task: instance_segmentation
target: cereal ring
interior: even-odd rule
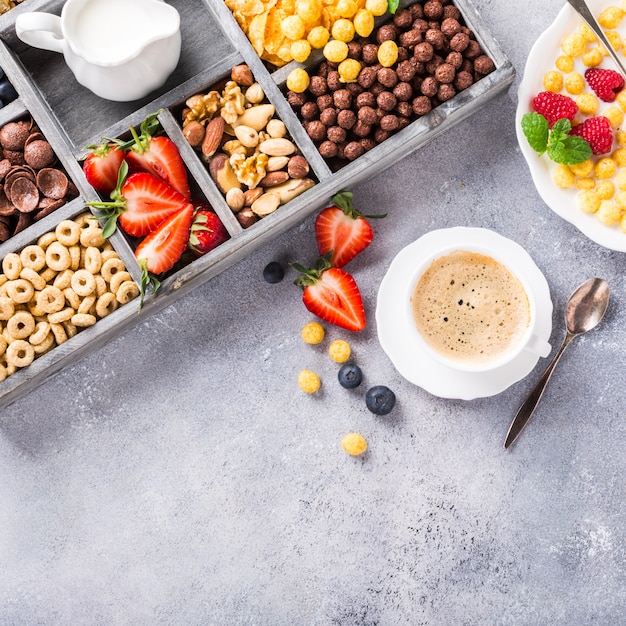
[[[35,321],[32,315],[26,311],[17,311],[7,322],[6,328],[11,336],[17,339],[26,339],[32,334],[35,328]]]
[[[2,270],[9,280],[14,280],[18,278],[22,268],[22,263],[19,255],[15,253],[8,253],[2,261]]]
[[[38,344],[34,344],[33,347],[35,354],[38,355],[42,354],[48,351],[55,346],[55,338],[52,332],[48,332],[45,338],[42,342]]]
[[[116,293],[116,297],[117,301],[121,304],[126,304],[131,300],[139,295],[139,289],[134,281],[130,280],[131,281],[124,281],[120,286]]]
[[[43,269],[46,265],[45,251],[40,245],[29,245],[22,249],[20,253],[20,257],[23,268],[29,268],[37,272]]]
[[[7,348],[6,353],[7,363],[18,368],[25,367],[31,364],[34,359],[34,350],[31,344],[21,339],[19,339],[10,344]]]
[[[92,274],[98,274],[100,271],[102,263],[102,258],[100,250],[96,247],[92,246],[88,246],[84,251],[84,260],[83,264],[84,268]]]
[[[102,262],[104,263],[106,261],[111,258],[120,258],[118,253],[113,249],[106,249],[102,248],[101,251]]]
[[[71,281],[74,271],[68,268],[58,273],[55,278],[53,282],[53,286],[58,288],[59,290],[63,290],[71,285]]]
[[[4,381],[7,377],[9,375],[6,368],[2,365],[0,363],[0,382]]]
[[[78,308],[77,313],[80,314],[89,314],[89,313],[93,314],[91,311],[92,307],[94,307],[96,300],[96,296],[92,294],[84,297]]]
[[[100,249],[103,251],[113,251],[113,247],[112,243],[108,240],[106,240],[105,243],[100,246]]]
[[[47,284],[48,283],[55,279],[57,272],[51,268],[47,267],[42,271],[41,270],[40,275],[44,280]],[[44,259],[45,261],[45,256]]]
[[[76,309],[80,306],[81,300],[77,293],[70,287],[67,288],[63,290],[65,298],[70,306]]]
[[[6,283],[1,285],[0,286],[0,297],[5,297],[9,298],[6,287]],[[5,276],[3,273],[2,276]]]
[[[110,314],[114,312],[117,308],[118,304],[115,294],[111,292],[106,292],[99,297],[96,303],[96,315],[101,318],[105,317]]]
[[[68,338],[72,338],[73,337],[77,334],[78,330],[76,326],[77,325],[75,325],[69,321],[66,321],[62,323],[63,327],[64,328]]]
[[[38,345],[42,343],[50,333],[50,324],[45,321],[41,321],[36,324],[32,333],[29,338],[29,342],[33,345]]]
[[[27,303],[27,307],[30,313],[36,318],[43,318],[47,315],[45,311],[43,311],[37,303],[37,295],[34,296],[36,297],[32,299]]]
[[[80,214],[74,218],[74,222],[81,228],[87,228],[92,227],[95,222],[95,218],[92,214],[88,212],[83,212],[85,213]]]
[[[36,301],[37,306],[43,311],[48,314],[57,312],[62,310],[65,305],[65,298],[62,291],[56,287],[49,285],[37,294]]]
[[[91,226],[91,227],[83,229],[80,236],[80,244],[85,247],[93,246],[98,247],[102,246],[106,240],[102,236],[102,229],[98,227]]]
[[[86,327],[94,325],[97,321],[95,316],[90,314],[82,314],[78,313],[73,315],[71,319],[71,323],[78,327]]]
[[[58,346],[65,342],[69,338],[64,327],[61,323],[55,323],[51,322],[50,327],[51,333]]]
[[[1,335],[0,336],[0,356],[4,355],[8,344],[5,338]]]
[[[81,252],[82,248],[78,245],[75,245],[68,248],[69,253],[71,261],[70,268],[75,271],[79,269],[81,264]]]
[[[79,269],[73,273],[71,280],[71,287],[78,296],[84,297],[93,293],[96,287],[94,275],[86,269]]]
[[[19,278],[18,279],[10,281],[6,283],[6,291],[10,298],[16,303],[26,303],[34,296],[34,287],[29,281]]]
[[[99,274],[95,275],[96,285],[96,296],[99,297],[108,292],[107,284],[104,278]]]
[[[125,267],[123,261],[118,257],[112,257],[103,262],[101,269],[101,274],[105,280],[110,283],[111,280],[114,274],[120,271],[125,271]]]
[[[132,280],[130,273],[126,271],[121,271],[114,274],[110,281],[110,290],[114,293],[116,293],[122,283],[128,280]]]
[[[9,279],[7,278],[5,274],[0,274],[0,286],[4,285]]]
[[[36,290],[40,291],[46,286],[46,282],[40,275],[37,271],[28,267],[24,267],[20,273],[20,278],[24,279],[30,282]]]
[[[58,324],[65,321],[69,321],[75,313],[75,309],[69,307],[68,307],[56,312],[48,314],[48,321],[52,324]]]
[[[78,244],[80,240],[81,228],[75,221],[67,219],[60,222],[55,229],[55,234],[59,242],[68,247]]]
[[[56,235],[53,231],[44,234],[37,240],[37,244],[42,250],[46,251],[50,244],[57,240]]]
[[[11,318],[15,311],[15,305],[13,301],[10,297],[6,296],[0,296],[0,319],[5,321]]]
[[[64,246],[59,242],[55,240],[45,249],[46,262],[49,267],[59,272],[64,270],[70,268],[72,260],[68,248]]]

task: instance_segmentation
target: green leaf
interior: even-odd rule
[[[548,156],[555,162],[560,164],[571,165],[583,162],[592,156],[592,150],[588,142],[580,136],[567,136],[562,140],[548,146]]]
[[[395,14],[395,13],[398,8],[399,4],[399,0],[388,0],[388,11],[393,14]]]
[[[522,129],[531,147],[540,155],[546,151],[548,143],[548,139],[550,131],[548,122],[545,117],[537,113],[526,113],[522,118],[521,123]]]

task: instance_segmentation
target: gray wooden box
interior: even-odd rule
[[[495,71],[408,126],[378,146],[336,172],[331,170],[309,138],[284,96],[286,78],[294,63],[272,72],[258,57],[222,0],[169,0],[180,13],[183,45],[179,65],[162,88],[141,101],[118,103],[100,99],[77,83],[61,55],[28,47],[15,36],[15,18],[21,13],[31,11],[61,12],[63,0],[26,0],[0,18],[0,64],[18,92],[19,99],[0,111],[0,125],[29,113],[37,122],[79,191],[81,196],[0,246],[0,259],[10,252],[19,250],[50,230],[61,220],[84,211],[85,202],[100,199],[83,177],[80,161],[87,145],[100,142],[102,137],[121,137],[150,114],[160,110],[159,121],[170,138],[177,144],[189,170],[194,188],[207,198],[227,228],[231,238],[214,250],[164,280],[158,293],[147,297],[141,310],[137,299],[125,305],[0,383],[0,408],[8,405],[62,369],[214,276],[247,255],[254,249],[288,230],[325,204],[338,190],[351,188],[374,173],[379,173],[463,119],[509,87],[514,77],[514,69],[498,44],[487,30],[470,0],[454,0],[484,50],[495,62]],[[189,96],[207,89],[230,73],[231,67],[246,62],[310,165],[317,184],[246,230],[241,227],[200,160],[185,140],[175,113]],[[132,248],[123,235],[116,233],[110,239],[135,280],[139,281],[140,273]]]

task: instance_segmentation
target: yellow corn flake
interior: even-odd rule
[[[558,70],[564,73],[569,73],[573,71],[575,66],[574,61],[570,56],[562,55],[556,59],[555,64]]]
[[[545,90],[553,92],[558,92],[562,90],[563,86],[563,77],[561,73],[557,71],[548,71],[544,76],[543,81],[543,85]]]
[[[575,176],[567,165],[559,164],[555,169],[552,176],[553,181],[558,187],[562,189],[566,189],[574,186],[575,182]]]
[[[594,167],[594,176],[598,179],[607,179],[612,177],[615,175],[617,168],[615,161],[610,157],[601,157],[596,163]]]
[[[594,115],[598,111],[600,103],[598,98],[594,94],[588,93],[584,93],[575,97],[575,101],[579,108],[580,112],[584,115]]]
[[[597,212],[601,204],[601,200],[596,191],[589,190],[580,192],[577,197],[578,201],[578,205],[581,210],[586,213],[592,214]]]
[[[317,26],[312,28],[307,37],[307,40],[310,44],[312,48],[319,49],[324,47],[328,43],[330,36],[328,29],[322,26]]]
[[[603,59],[603,55],[599,48],[592,48],[586,52],[582,55],[581,59],[583,63],[586,67],[596,67],[602,63]]]
[[[571,72],[565,79],[564,85],[567,92],[572,95],[579,95],[584,91],[586,87],[586,83],[583,75],[577,72]]]
[[[616,6],[609,6],[601,12],[597,19],[597,20],[602,27],[606,29],[613,29],[618,27],[624,16],[624,11],[620,8]]]
[[[614,226],[621,218],[622,214],[622,210],[614,200],[603,200],[600,204],[600,206],[596,214],[597,219],[603,224],[607,226]]]
[[[592,173],[594,165],[593,161],[591,159],[587,159],[579,163],[570,165],[570,170],[578,177],[587,177]]]

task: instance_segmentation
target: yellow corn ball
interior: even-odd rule
[[[352,18],[357,12],[359,8],[357,2],[354,0],[338,0],[336,7],[337,14],[344,18]]]
[[[388,4],[387,0],[366,0],[365,7],[370,12],[375,16],[380,16],[385,14],[387,10]]]
[[[584,90],[586,86],[585,80],[582,74],[575,72],[571,72],[565,79],[564,85],[567,92],[573,95],[581,94]]]
[[[321,381],[318,375],[314,372],[310,370],[302,370],[298,376],[298,384],[301,390],[307,393],[315,393],[320,389],[321,385]]]
[[[611,106],[603,111],[602,115],[606,117],[609,121],[612,128],[615,129],[619,128],[624,120],[624,112],[616,106]]]
[[[310,79],[308,74],[303,68],[295,68],[288,75],[286,83],[288,89],[296,93],[302,93],[307,89],[310,83]]]
[[[562,90],[563,86],[563,77],[561,73],[557,71],[548,71],[544,76],[543,81],[543,85],[546,91],[558,92]]]
[[[603,55],[599,48],[592,48],[584,53],[581,58],[583,64],[587,67],[596,67],[602,63],[603,59]]]
[[[580,112],[584,115],[594,115],[598,111],[599,107],[599,99],[593,94],[588,93],[584,93],[575,97],[574,99],[579,108]]]
[[[338,363],[345,363],[350,357],[351,353],[351,349],[349,343],[343,340],[335,340],[330,344],[329,349],[329,355],[332,360]]]
[[[605,34],[614,51],[619,51],[621,44],[621,38],[620,34],[616,31],[607,31]]]
[[[575,66],[574,61],[570,56],[562,55],[556,59],[555,64],[558,70],[564,73],[569,73],[573,71]]]
[[[622,146],[626,146],[626,131],[622,129],[619,129],[615,134],[615,140],[618,145]]]
[[[578,203],[579,208],[584,212],[590,214],[596,213],[600,206],[601,200],[596,192],[592,190],[587,190],[579,193],[577,197]]]
[[[355,31],[360,37],[368,37],[373,31],[375,23],[373,14],[366,9],[359,9],[353,19]]]
[[[315,345],[320,343],[324,339],[325,333],[324,327],[320,323],[316,322],[310,322],[303,327],[301,333],[302,338],[304,342],[311,345]]]
[[[323,26],[316,26],[312,28],[307,37],[307,40],[313,48],[318,49],[322,48],[326,45],[330,38],[330,34],[327,28]]]
[[[591,29],[585,22],[581,22],[577,30],[577,31],[585,40],[590,43],[597,41],[597,37]]]
[[[620,190],[626,190],[626,169],[620,169],[617,173],[615,178],[615,182],[617,186]]]
[[[590,159],[586,159],[586,160],[576,164],[570,165],[570,169],[576,176],[581,177],[587,177],[592,173],[594,165],[593,161]]]
[[[322,7],[321,2],[318,2],[310,0],[296,0],[295,5],[295,14],[301,18],[306,23],[311,24],[318,23],[322,16]]]
[[[615,192],[615,187],[614,183],[610,180],[602,180],[597,183],[595,190],[601,200],[606,200],[610,199],[614,196]]]
[[[617,95],[615,101],[617,104],[622,110],[622,111],[626,111],[626,90],[621,90]]]
[[[348,57],[348,48],[347,43],[336,40],[331,40],[323,47],[323,56],[329,61],[339,63]]]
[[[344,18],[340,18],[335,21],[331,28],[331,36],[336,40],[344,42],[350,42],[354,38],[355,30],[352,21]]]
[[[594,176],[598,179],[605,179],[610,178],[615,175],[617,168],[615,161],[610,157],[601,157],[596,163],[594,169]]]
[[[361,64],[356,59],[348,58],[341,62],[338,67],[340,82],[346,83],[355,82],[359,75],[361,68]]]
[[[305,25],[303,20],[297,15],[290,15],[282,20],[280,27],[283,35],[293,41],[298,40],[303,38],[305,34]]]
[[[377,57],[380,64],[384,67],[390,67],[395,64],[398,58],[398,49],[397,45],[394,41],[390,40],[386,40],[379,46],[378,53]]]
[[[562,189],[566,189],[572,187],[575,183],[575,177],[573,173],[567,165],[559,164],[555,169],[552,175],[553,181],[557,186]]]
[[[626,233],[626,215],[625,215],[621,218],[620,223],[620,227],[622,231],[622,232]]]
[[[591,190],[595,188],[595,179],[586,177],[584,178],[576,178],[576,185],[577,189],[582,190]]]
[[[358,456],[364,453],[367,448],[367,443],[364,437],[358,433],[349,433],[342,438],[341,443],[343,450],[347,453],[353,456]]]
[[[597,20],[602,27],[606,29],[613,29],[618,27],[624,16],[624,11],[620,8],[616,6],[609,6],[601,12],[597,19]]]
[[[603,200],[596,214],[597,219],[603,224],[607,226],[613,226],[619,221],[622,215],[622,210],[614,200]]]
[[[620,191],[618,192],[617,192],[614,199],[619,208],[623,211],[626,210],[626,191]]]
[[[307,60],[311,53],[311,46],[309,42],[303,38],[292,43],[290,49],[291,54],[294,60],[301,63]]]
[[[585,38],[582,34],[577,32],[566,36],[563,40],[561,45],[561,49],[565,55],[573,57],[579,57],[584,53],[587,42]]]

